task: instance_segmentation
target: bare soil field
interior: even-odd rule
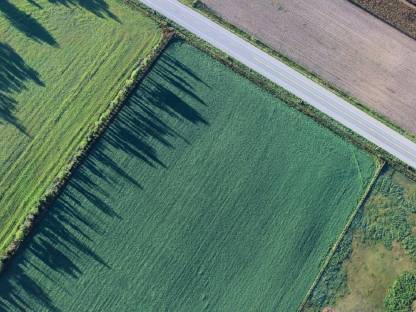
[[[216,13],[243,30],[251,34],[340,89],[364,103],[371,109],[385,116],[403,128],[416,133],[416,41],[405,35],[346,0],[227,0],[204,0],[205,4]]]
[[[373,14],[379,18],[390,24],[414,39],[416,39],[416,0],[391,0],[387,1],[369,0],[349,0],[354,3]]]

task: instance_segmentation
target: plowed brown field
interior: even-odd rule
[[[410,38],[346,0],[224,0],[204,0],[205,4],[219,15],[243,30],[256,36],[264,42],[321,77],[335,86],[361,101],[376,112],[386,116],[401,127],[416,133],[416,41]]]

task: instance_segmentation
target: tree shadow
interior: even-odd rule
[[[33,17],[20,9],[8,0],[1,0],[0,11],[3,15],[11,24],[14,27],[28,37],[40,43],[45,43],[58,48],[58,43],[49,31]],[[122,21],[109,9],[109,6],[105,0],[48,0],[50,3],[58,5],[63,5],[67,7],[76,6],[91,12],[101,18],[110,18],[119,23]],[[26,0],[32,5],[39,9],[43,9],[43,7],[34,0]]]
[[[46,43],[52,46],[58,46],[58,44],[51,34],[34,18],[30,15],[21,10],[13,4],[8,1],[10,0],[1,0],[0,11],[4,16],[11,24],[14,27],[18,30],[23,33],[28,37],[38,42],[42,43]]]
[[[121,23],[120,19],[116,15],[110,11],[109,6],[105,0],[47,0],[51,3],[64,5],[68,7],[71,6],[77,6],[89,11],[99,17],[104,18],[108,17],[120,23]]]
[[[86,10],[101,18],[105,18],[107,17],[112,19],[120,23],[122,21],[113,13],[111,11],[108,4],[107,4],[106,0],[87,0],[89,1],[83,0],[48,0],[49,3],[60,5],[63,5],[67,7],[76,6]],[[37,0],[25,0],[37,8],[42,9],[42,6],[35,1]]]
[[[146,181],[140,181],[116,161],[125,157],[142,165],[161,170],[170,170],[158,152],[161,148],[174,150],[177,140],[190,144],[188,140],[174,126],[178,122],[187,126],[199,125],[208,126],[208,122],[197,109],[198,105],[206,106],[203,99],[199,98],[189,82],[198,77],[195,73],[183,71],[179,66],[175,72],[170,68],[172,64],[164,54],[161,58],[131,95],[122,109],[100,139],[96,142],[48,211],[43,214],[26,240],[11,261],[7,263],[0,282],[0,309],[34,310],[33,304],[40,305],[51,311],[59,311],[58,303],[53,301],[47,290],[57,287],[66,292],[61,279],[75,281],[84,273],[78,259],[83,259],[111,270],[111,264],[105,259],[108,254],[99,254],[91,247],[106,235],[108,230],[107,223],[118,222],[119,226],[128,221],[122,218],[120,208],[112,204],[113,189],[121,185],[127,185],[130,191],[136,193],[142,190]],[[184,96],[178,96],[181,92]]]
[[[43,7],[40,5],[34,0],[25,0],[28,2],[32,5],[38,8],[38,9],[42,9]]]
[[[26,64],[24,60],[20,57],[12,47],[5,43],[0,43],[0,124],[3,122],[11,123],[21,131],[25,133],[24,127],[17,120],[13,113],[14,110],[17,104],[16,100],[12,96],[13,94],[20,92],[26,88],[25,84],[29,82],[33,82],[40,86],[44,86],[43,82],[42,82],[38,73],[32,68]]]

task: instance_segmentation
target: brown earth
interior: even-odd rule
[[[378,0],[348,0],[354,3],[373,14],[379,18],[390,24],[414,39],[416,39],[416,0],[387,0],[382,1]]]
[[[204,3],[216,13],[243,30],[254,35],[267,44],[345,92],[358,99],[370,108],[388,118],[403,128],[416,133],[416,41],[405,35],[346,0],[204,0]]]

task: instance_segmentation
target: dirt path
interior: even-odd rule
[[[386,116],[402,127],[416,133],[416,41],[409,38],[398,31],[345,0],[222,0],[203,0],[207,5],[230,22],[244,30],[258,37],[263,41],[307,68],[329,82],[360,100],[372,109]]]

